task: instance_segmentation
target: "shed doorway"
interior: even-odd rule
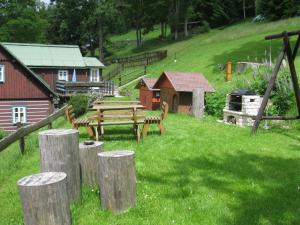
[[[178,108],[178,96],[176,95],[174,95],[172,101],[172,112],[177,112]]]

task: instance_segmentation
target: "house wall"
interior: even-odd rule
[[[7,54],[0,48],[0,64],[5,65],[5,79],[4,83],[0,83],[0,100],[7,99],[20,99],[18,98],[27,99],[49,99],[49,95],[41,86],[39,82],[32,78],[32,75],[28,72],[11,57]]]
[[[37,68],[32,68],[32,70],[45,80],[53,90],[55,90],[56,84],[56,82],[58,78],[58,70],[60,69],[55,69]],[[90,70],[88,69],[76,69],[76,73],[77,81],[90,81]],[[74,69],[68,69],[68,80],[71,81],[72,79]],[[67,69],[63,69],[61,70],[65,70]]]
[[[145,86],[141,86],[140,89],[140,100],[142,105],[148,110],[154,110],[159,109],[160,105],[160,97],[156,97],[156,91],[152,91],[150,90]]]
[[[177,112],[177,110],[175,111],[173,109],[173,96],[176,95],[177,95],[178,100],[179,98],[178,94],[174,89],[170,88],[162,88],[160,92],[160,101],[161,105],[164,101],[169,105],[169,109],[171,112]]]
[[[30,124],[35,123],[46,117],[52,113],[53,111],[53,105],[50,100],[0,100],[0,128],[3,129],[8,132],[15,131],[17,128],[15,124],[13,124],[12,111],[12,107],[17,106],[21,106],[26,107],[26,112],[27,124]]]

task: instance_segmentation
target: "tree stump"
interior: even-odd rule
[[[23,208],[24,220],[25,225],[71,225],[71,220],[68,196],[67,192],[66,179],[67,176],[66,173],[60,172],[47,172],[45,173],[41,173],[30,176],[25,177],[18,181],[18,186],[20,191],[20,195]]]
[[[135,163],[134,159],[135,155],[133,151],[113,151],[111,152],[98,153],[100,175],[99,184],[100,189],[101,205],[103,209],[108,209],[115,213],[121,213],[136,205],[136,184]]]
[[[193,91],[193,96],[192,109],[193,115],[197,118],[202,118],[204,115],[204,100],[205,94],[203,89],[201,88],[195,88]]]
[[[81,190],[79,156],[79,139],[77,130],[67,129],[54,129],[52,130],[47,130],[39,133],[40,158],[41,168],[41,172],[49,172],[53,171],[58,172],[65,172],[67,175],[67,189],[69,198],[72,203],[80,198]]]
[[[80,143],[79,146],[80,165],[81,173],[81,181],[86,184],[91,185],[91,186],[98,185],[99,181],[99,176],[98,161],[97,154],[103,152],[103,147],[104,143],[102,142],[94,142],[90,143],[86,142],[84,143]]]

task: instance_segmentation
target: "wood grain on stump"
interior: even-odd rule
[[[24,221],[25,225],[70,225],[71,223],[70,210],[66,182],[67,173],[59,172],[48,172],[44,173],[41,173],[30,176],[25,177],[18,181],[18,186],[20,191],[20,195],[23,208],[24,216]]]
[[[98,154],[99,164],[100,177],[99,182],[100,189],[101,205],[103,209],[108,209],[115,213],[121,213],[136,205],[136,184],[135,161],[135,155],[133,151],[112,151],[110,152],[104,152]]]
[[[91,185],[91,186],[98,185],[99,181],[99,176],[98,161],[97,154],[103,152],[103,147],[104,143],[102,142],[93,142],[93,144],[91,143],[87,143],[88,145],[84,143],[80,143],[79,146],[80,165],[81,173],[81,181],[86,184]]]
[[[68,195],[71,202],[73,202],[80,199],[81,189],[80,176],[79,153],[79,138],[77,130],[69,129],[55,129],[44,131],[39,133],[40,158],[41,166],[41,172],[65,172],[67,175],[67,185]]]
[[[205,107],[204,102],[205,94],[203,89],[201,88],[195,88],[193,91],[193,96],[192,109],[193,115],[197,118],[202,118],[204,115],[204,109]]]

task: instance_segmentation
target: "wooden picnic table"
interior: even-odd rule
[[[123,105],[121,104],[128,105],[134,105],[134,104],[136,105],[142,103],[139,101],[107,101],[101,100],[97,100],[92,104],[95,105],[107,105],[114,104]]]
[[[127,105],[101,105],[95,104],[92,109],[98,111],[95,115],[89,118],[91,126],[97,126],[97,139],[99,139],[99,133],[101,136],[104,134],[104,130],[103,126],[114,125],[133,125],[133,129],[134,133],[137,137],[138,141],[140,140],[140,130],[139,125],[144,123],[145,115],[141,115],[142,111],[145,107],[139,104]]]

